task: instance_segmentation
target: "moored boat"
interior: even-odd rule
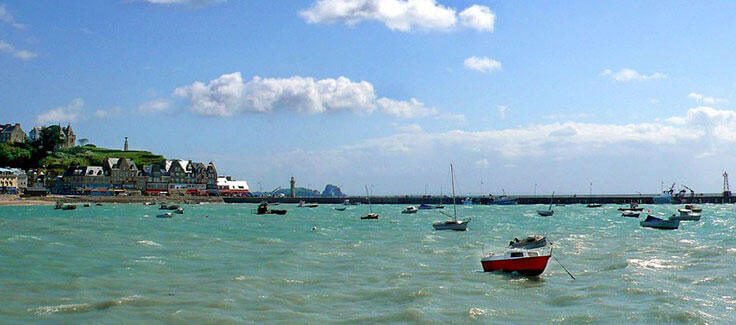
[[[509,243],[509,247],[513,248],[526,249],[531,249],[543,247],[547,245],[547,241],[545,236],[537,234],[533,235],[529,235],[521,241],[517,237]]]
[[[541,216],[552,216],[554,213],[554,211],[550,209],[551,210],[537,210],[537,213]]]
[[[598,203],[590,203],[586,205],[586,207],[591,208],[595,208],[602,207],[602,204]]]
[[[368,203],[369,209],[369,214],[366,215],[361,217],[360,219],[363,220],[379,219],[379,215],[378,214],[373,212],[369,194],[368,189],[366,184],[365,186],[366,194],[366,198]]]
[[[418,209],[414,206],[408,206],[400,213],[405,214],[410,214],[417,213],[418,211]]]
[[[680,220],[666,220],[662,219],[649,215],[648,215],[646,219],[640,222],[641,227],[647,227],[659,229],[678,229],[680,222]]]
[[[318,207],[318,204],[313,204],[305,203],[305,201],[300,201],[298,205],[298,207],[314,208]]]
[[[75,210],[77,207],[77,205],[71,204],[66,204],[68,205],[63,205],[61,209],[64,210]]]
[[[507,251],[502,255],[489,254],[481,259],[481,263],[484,271],[489,272],[499,271],[506,272],[516,272],[522,275],[533,276],[537,276],[543,273],[547,266],[549,258],[551,257],[551,252],[547,255],[541,255],[536,251],[514,248]]]
[[[495,205],[516,205],[518,202],[518,198],[513,198],[506,195],[502,195],[496,198],[491,195],[491,202],[488,204]]]
[[[165,213],[157,215],[156,217],[159,218],[173,218],[173,214],[170,212],[165,212]]]
[[[691,210],[691,211],[696,213],[700,213],[702,212],[702,208],[695,206],[697,205],[691,204],[687,204],[686,203],[685,208]]]
[[[426,204],[419,204],[421,205],[417,208],[420,210],[428,210],[434,208],[430,205]]]
[[[372,213],[372,212],[365,216],[363,216],[359,219],[379,219],[379,215],[376,213]]]
[[[179,208],[175,210],[177,214],[184,214],[184,209],[180,207],[181,208]]]
[[[640,213],[635,211],[627,210],[625,211],[623,211],[622,214],[623,217],[629,217],[638,218],[640,215]]]
[[[180,207],[177,205],[171,205],[163,204],[162,202],[159,209],[164,210],[176,210]]]
[[[451,175],[453,195],[453,209],[454,215],[452,216],[453,220],[440,221],[436,222],[432,225],[435,230],[447,230],[462,231],[466,231],[468,225],[471,220],[470,218],[463,220],[458,220],[457,216],[457,212],[455,192],[454,171],[453,165],[450,163],[451,171]],[[439,212],[443,214],[448,216],[450,215],[441,211]]]
[[[669,220],[692,221],[696,221],[700,220],[701,215],[700,213],[696,213],[691,210],[687,209],[678,209],[679,215],[674,214],[668,218],[670,219]]]
[[[345,211],[346,209],[346,207],[335,207],[334,209],[338,211]]]
[[[269,209],[268,206],[269,204],[266,202],[261,202],[255,212],[255,214],[259,215],[268,214],[285,215],[287,212],[287,210],[281,210]]]

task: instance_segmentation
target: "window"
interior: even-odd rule
[[[512,252],[510,255],[510,257],[523,257],[523,253],[519,252]]]

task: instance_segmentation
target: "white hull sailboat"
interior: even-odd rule
[[[457,213],[455,193],[454,178],[454,171],[452,163],[451,165],[452,184],[453,190],[453,209],[454,213],[453,220],[441,221],[433,223],[433,228],[436,230],[445,230],[466,231],[468,224],[471,220],[470,218],[463,220],[457,220]],[[450,216],[442,211],[439,212],[448,216]]]

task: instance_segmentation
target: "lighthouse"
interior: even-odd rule
[[[292,176],[290,180],[290,197],[292,198],[296,197],[295,194],[295,178]]]
[[[129,146],[128,137],[125,137],[124,147],[124,151],[129,151]]]

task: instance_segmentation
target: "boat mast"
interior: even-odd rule
[[[372,213],[372,208],[369,195],[368,191],[367,184],[365,185],[366,193],[366,197],[368,202],[369,208],[370,213]]]
[[[453,206],[454,216],[454,220],[457,221],[456,201],[455,194],[454,172],[454,169],[452,163],[451,164],[451,175],[453,195]]]
[[[553,203],[553,199],[554,195],[555,192],[553,191],[550,202],[550,205],[548,210],[552,210]]]

